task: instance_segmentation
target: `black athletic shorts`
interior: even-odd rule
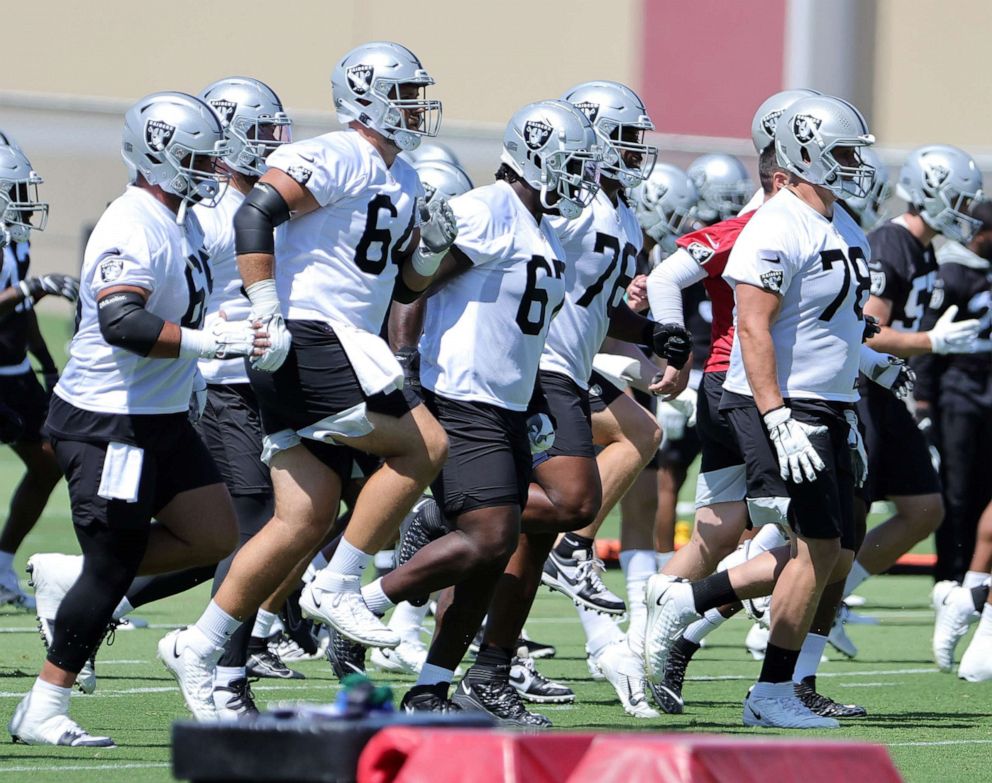
[[[447,433],[449,444],[448,459],[432,486],[432,493],[447,517],[454,517],[479,508],[514,504],[522,510],[526,503],[532,472],[532,458],[527,431],[527,413],[498,407],[487,403],[453,400],[437,395],[425,388],[423,392],[425,404]]]
[[[625,393],[609,380],[594,370],[590,377],[588,391],[590,409],[591,413],[602,412],[620,396]]]
[[[631,388],[633,399],[655,417],[656,414],[656,408],[658,401],[657,397],[637,389]],[[644,469],[657,470],[659,463],[659,452],[655,451],[646,465]]]
[[[698,394],[696,427],[701,443],[701,473],[710,472],[740,465],[744,463],[737,441],[728,421],[720,410],[726,371],[704,372]]]
[[[844,416],[845,404],[814,400],[785,400],[795,419],[806,424],[826,426],[827,432],[811,438],[811,443],[826,465],[813,482],[793,482],[781,478],[777,453],[752,398],[725,391],[720,408],[735,434],[745,461],[749,512],[755,526],[782,518],[783,512],[791,528],[801,536],[812,539],[839,538],[843,549],[854,550],[856,545],[853,502],[854,498],[854,478],[851,451],[847,443],[849,426]]]
[[[196,427],[232,495],[270,494],[272,490],[269,468],[261,461],[262,448],[262,432],[257,401],[248,383],[232,384],[209,384],[206,409]]]
[[[284,363],[273,374],[254,370],[246,359],[251,385],[259,404],[263,432],[268,435],[287,430],[298,431],[364,402],[368,411],[398,418],[403,416],[420,402],[412,390],[365,395],[353,368],[331,325],[322,321],[288,320],[286,324],[293,338],[291,349]],[[349,447],[303,438],[301,444],[346,481],[351,477],[352,456]]]
[[[126,529],[144,526],[176,496],[183,492],[222,482],[222,478],[205,445],[189,421],[186,413],[129,416],[82,411],[54,395],[48,422],[48,430],[59,466],[67,481],[74,524],[84,527],[91,524],[101,524],[113,529]],[[114,442],[140,447],[143,451],[136,502],[100,497],[99,493],[109,444]]]
[[[687,471],[701,451],[701,442],[695,428],[686,426],[681,438],[673,439],[665,438],[658,452],[657,461],[659,467],[671,468],[682,471]]]
[[[43,431],[48,409],[48,396],[32,370],[21,374],[8,376],[0,374],[0,442],[8,443],[21,442],[37,442],[44,439]]]
[[[580,387],[568,376],[555,372],[541,371],[539,374],[540,384],[555,424],[555,438],[554,443],[547,453],[547,457],[564,456],[595,458],[591,425],[591,415],[588,392]]]
[[[865,444],[869,460],[868,480],[860,491],[869,507],[874,501],[897,496],[925,495],[941,492],[941,484],[932,463],[928,442],[917,426],[906,405],[888,390],[870,382],[862,388],[862,399],[855,405],[863,428]]]

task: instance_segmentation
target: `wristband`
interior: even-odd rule
[[[419,275],[423,277],[434,277],[447,250],[442,251],[438,253],[433,253],[424,250],[423,245],[419,245],[411,256],[411,264],[414,271]]]
[[[180,327],[180,336],[179,356],[189,358],[203,358],[207,359],[214,358],[216,351],[216,343],[212,336],[203,331]]]
[[[267,278],[256,282],[246,287],[245,291],[252,305],[252,315],[276,315],[281,313],[275,279]]]

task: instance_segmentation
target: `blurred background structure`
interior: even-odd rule
[[[960,145],[976,157],[987,174],[992,171],[992,104],[979,91],[992,21],[992,4],[986,0],[764,0],[502,0],[491,2],[432,0],[421,4],[362,0],[301,0],[281,4],[265,0],[175,0],[165,5],[118,0],[84,4],[69,0],[17,4],[5,10],[5,57],[0,79],[0,125],[20,142],[45,180],[43,195],[52,205],[48,230],[34,239],[33,263],[39,271],[71,271],[79,266],[84,231],[125,185],[126,173],[118,152],[121,121],[126,106],[146,93],[169,88],[194,93],[216,78],[235,74],[259,77],[277,90],[295,121],[294,136],[299,139],[338,128],[331,110],[329,76],[336,60],[355,44],[374,39],[394,39],[415,51],[438,83],[430,93],[444,102],[444,119],[439,140],[454,150],[479,185],[489,181],[496,167],[503,124],[517,107],[530,101],[556,96],[583,79],[604,78],[627,82],[643,96],[657,126],[661,159],[683,166],[703,152],[722,151],[738,155],[754,170],[749,121],[761,100],[781,88],[807,86],[848,98],[866,113],[885,161],[896,168],[907,149],[931,141]]]

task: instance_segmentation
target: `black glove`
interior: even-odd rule
[[[60,274],[49,274],[38,277],[31,277],[22,281],[19,285],[24,296],[35,302],[46,295],[52,295],[59,296],[73,303],[77,300],[79,292],[79,279],[72,276]]]
[[[691,351],[691,337],[685,328],[676,324],[655,324],[652,336],[652,347],[655,354],[667,360],[670,365],[677,369],[682,369],[690,357]]]
[[[863,317],[865,321],[862,342],[866,342],[871,338],[880,333],[881,329],[881,325],[877,318],[867,314]]]
[[[395,356],[404,370],[405,384],[415,392],[420,397],[422,397],[422,389],[419,376],[420,370],[420,357],[418,349],[414,347],[403,347],[396,351]]]
[[[59,371],[53,367],[51,368],[46,368],[41,370],[44,385],[46,393],[50,397],[59,379]]]

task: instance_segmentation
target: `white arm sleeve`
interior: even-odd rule
[[[654,319],[660,323],[676,323],[684,327],[682,290],[707,278],[707,273],[684,248],[679,249],[653,269],[647,279],[647,290],[650,309]]]

